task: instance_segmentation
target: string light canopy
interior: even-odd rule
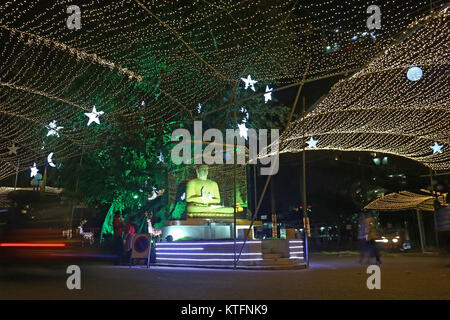
[[[410,192],[406,191],[402,191],[397,193],[391,193],[383,196],[373,201],[364,207],[365,210],[393,211],[412,210],[418,209],[424,211],[435,211],[434,202],[436,197],[431,195],[424,195]],[[448,205],[445,200],[447,194],[437,194],[437,200],[439,201],[440,205],[444,207]]]
[[[450,8],[446,8],[415,22],[406,29],[401,40],[387,48],[383,54],[375,58],[363,69],[349,78],[339,82],[331,89],[330,93],[305,116],[292,124],[286,134],[286,138],[282,152],[301,152],[303,148],[303,141],[312,136],[319,141],[316,150],[369,151],[392,154],[415,160],[436,171],[450,170],[450,92],[448,87],[450,55],[448,48],[450,41],[449,18]],[[411,65],[420,65],[423,70],[422,78],[413,82],[407,79],[405,74]]]
[[[68,29],[66,21],[69,17],[65,10],[73,3],[62,0],[48,2],[33,0],[14,0],[0,3],[0,125],[0,179],[15,173],[19,163],[20,170],[27,170],[35,161],[40,165],[45,163],[49,150],[60,160],[95,150],[119,120],[131,127],[139,126],[155,127],[161,124],[189,119],[200,112],[197,107],[205,104],[236,82],[250,74],[258,82],[254,88],[263,95],[266,85],[279,86],[298,82],[305,73],[307,62],[312,61],[307,76],[308,80],[360,69],[368,60],[384,51],[394,40],[393,36],[419,17],[424,16],[429,8],[429,0],[387,0],[382,8],[382,28],[376,31],[376,37],[366,28],[367,8],[371,3],[366,0],[328,0],[308,2],[294,0],[280,1],[264,0],[218,1],[196,0],[185,3],[178,1],[158,0],[87,0],[80,4],[81,29]],[[102,112],[100,124],[87,125],[85,114],[92,113],[93,105]],[[17,156],[7,151],[13,142],[18,146]],[[55,134],[48,135],[47,125],[55,123]],[[430,77],[424,68],[424,78]]]

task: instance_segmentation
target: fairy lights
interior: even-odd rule
[[[250,81],[246,86],[254,91],[256,80],[251,79],[250,74],[266,89],[263,93],[266,104],[272,97],[268,84],[278,87],[298,81],[302,78],[309,57],[312,62],[306,79],[312,79],[359,68],[384,51],[393,43],[395,35],[424,14],[429,7],[429,0],[385,0],[382,10],[383,23],[374,43],[365,27],[367,1],[355,0],[345,6],[338,0],[315,2],[251,0],[223,2],[219,5],[205,1],[187,3],[171,0],[147,1],[92,0],[80,5],[83,27],[76,31],[68,29],[64,21],[67,17],[67,1],[12,0],[0,3],[0,41],[3,45],[0,51],[0,124],[0,146],[4,156],[0,156],[0,178],[15,174],[16,167],[10,164],[20,162],[21,170],[27,170],[34,161],[43,163],[49,152],[41,149],[41,144],[47,133],[41,130],[57,119],[56,127],[45,141],[47,150],[53,150],[60,160],[94,150],[103,143],[99,137],[104,137],[119,116],[128,125],[155,126],[173,121],[183,120],[201,112],[198,103],[206,104],[242,78]],[[393,67],[379,61],[374,68],[400,68],[404,79],[409,66],[422,66],[424,73],[422,80],[443,75],[430,69],[431,64],[444,66],[441,60],[414,59],[426,42],[419,42],[420,46],[409,52],[411,60]],[[431,44],[445,40],[448,27],[442,24],[442,33],[429,39]],[[22,148],[17,154],[6,154],[12,140]],[[88,126],[79,124],[85,114],[90,114]],[[389,54],[396,62],[402,58],[389,48]],[[408,94],[405,102],[419,104],[418,100]],[[317,136],[324,147],[329,144],[326,138]],[[445,147],[448,143],[436,136],[433,141],[437,141]],[[94,104],[101,111],[96,115],[91,109]],[[436,90],[438,97],[443,89],[439,84]],[[411,82],[407,85],[418,85],[425,81]],[[395,81],[388,77],[385,86]],[[441,103],[435,102],[437,108],[446,107]],[[386,95],[385,100],[399,95]],[[378,93],[384,86],[375,86]],[[326,53],[327,44],[333,52]],[[409,45],[401,42],[398,46]]]
[[[450,153],[445,151],[450,144],[450,92],[448,88],[448,70],[450,58],[448,47],[450,40],[449,10],[444,9],[412,24],[404,33],[404,40],[388,47],[385,53],[372,60],[364,69],[350,77],[337,83],[326,97],[313,108],[305,117],[294,122],[286,134],[286,141],[281,152],[301,152],[306,138],[312,136],[321,141],[316,150],[370,151],[397,155],[415,160],[436,171],[450,170]],[[405,73],[411,65],[420,65],[424,71],[421,81],[410,81],[405,77]]]
[[[434,205],[435,197],[430,195],[426,195],[418,194],[406,191],[400,191],[402,192],[388,194],[377,199],[368,204],[364,209],[367,210],[392,211],[411,210],[415,209],[419,209],[423,211],[434,211],[435,209]],[[447,194],[442,194],[437,197],[439,202],[443,207],[448,205],[445,200]]]

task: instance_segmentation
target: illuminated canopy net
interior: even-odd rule
[[[316,150],[372,151],[393,154],[416,160],[436,171],[450,169],[450,97],[449,82],[450,44],[449,12],[448,8],[410,25],[398,42],[383,51],[381,55],[375,58],[362,70],[349,78],[336,84],[325,98],[303,118],[295,121],[287,132],[282,152],[298,152],[303,150],[303,130],[306,141],[313,137],[318,141]],[[407,78],[407,72],[411,66],[419,66],[423,71],[422,77],[417,81],[412,81]],[[440,150],[432,149],[436,142]]]
[[[278,87],[298,82],[306,69],[307,61],[311,59],[307,80],[353,71],[387,48],[396,34],[429,10],[429,0],[386,1],[382,7],[382,29],[369,33],[366,26],[368,1],[356,0],[298,1],[248,0],[238,1],[142,1],[96,0],[75,2],[81,8],[81,30],[71,30],[66,27],[67,7],[75,3],[63,0],[47,1],[8,1],[0,3],[0,179],[11,175],[17,166],[24,171],[35,162],[40,166],[51,151],[57,161],[95,149],[118,121],[130,126],[154,126],[193,118],[197,113],[197,105],[206,103],[247,74],[258,81],[258,90],[263,91],[266,83]],[[404,105],[419,106],[413,96],[428,98],[430,90],[436,94],[432,103],[423,104],[423,111],[408,109],[415,118],[423,120],[423,130],[437,139],[440,133],[428,129],[437,119],[431,109],[440,111],[446,106],[438,102],[446,94],[430,83],[431,90],[424,87],[414,93],[409,92]],[[386,73],[403,70],[403,63],[393,68],[385,58],[378,58],[374,78],[384,76],[377,68],[388,66]],[[445,54],[430,51],[436,61],[426,60],[425,68],[446,67],[441,62]],[[84,114],[91,112],[94,105],[101,112],[100,123],[86,126],[88,120]],[[438,45],[449,31],[444,24],[432,23],[442,32],[430,43]],[[431,157],[421,151],[423,143],[409,154],[424,161]],[[54,119],[61,128],[56,135],[47,136],[48,126]],[[367,83],[370,68],[354,77],[354,83]],[[342,135],[335,143],[343,149],[352,148],[342,144],[348,140],[357,147],[358,142]],[[340,119],[340,127],[355,130],[353,125]],[[393,134],[396,138],[392,148],[407,138]],[[432,72],[440,82],[445,70]],[[366,108],[367,97],[361,97],[360,108]],[[17,155],[8,151],[13,144],[18,147]],[[376,86],[378,93],[395,79],[389,79],[384,87]],[[417,30],[418,35],[429,31],[428,27]],[[389,101],[381,100],[374,102],[380,107]],[[323,137],[325,145],[332,147],[330,139]],[[412,58],[398,56],[394,62]],[[422,51],[414,49],[409,54],[414,56]],[[385,114],[376,119],[394,118]],[[413,128],[405,125],[405,129],[413,134]],[[385,99],[399,101],[386,94]],[[426,69],[425,79],[432,79]],[[437,162],[447,160],[440,155]],[[368,112],[361,112],[373,121]],[[307,132],[317,132],[311,127]]]
[[[410,192],[406,191],[402,191],[397,193],[391,193],[381,197],[373,201],[363,208],[366,210],[393,211],[413,210],[418,209],[424,211],[435,211],[434,202],[436,197],[429,195],[423,195]],[[441,206],[449,206],[445,201],[445,195],[440,195],[437,197],[439,202]]]

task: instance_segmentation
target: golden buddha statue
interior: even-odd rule
[[[188,181],[186,188],[186,201],[187,203],[186,210],[189,217],[233,217],[234,211],[234,207],[227,207],[220,205],[221,199],[218,184],[211,180],[207,179],[208,173],[208,165],[201,165],[196,169],[197,177],[198,178]]]

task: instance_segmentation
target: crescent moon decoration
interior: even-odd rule
[[[53,163],[52,158],[54,153],[52,152],[48,155],[47,160],[48,162],[51,167],[55,167],[57,166]]]

